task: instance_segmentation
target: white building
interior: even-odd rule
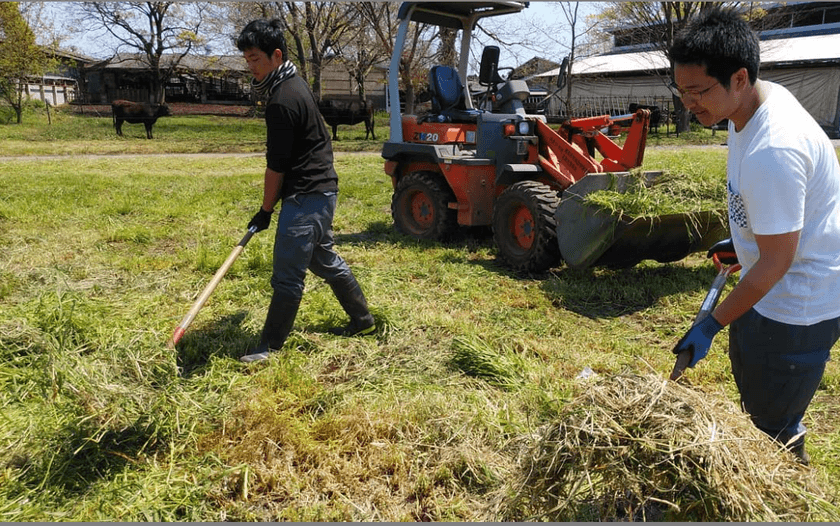
[[[815,24],[805,20],[806,24],[769,31],[759,31],[761,50],[760,78],[781,84],[791,91],[832,138],[840,137],[840,3],[810,3],[823,11],[822,23]],[[572,100],[575,113],[609,113],[615,115],[627,112],[630,103],[660,106],[664,109],[671,109],[672,97],[667,85],[670,81],[670,66],[664,52],[656,50],[641,50],[625,52],[619,47],[612,53],[575,60],[572,69]],[[535,83],[547,85],[557,76],[559,70],[555,69],[535,75],[532,79]],[[559,96],[567,95],[564,89]]]

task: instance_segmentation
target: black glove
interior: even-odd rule
[[[734,246],[734,244],[731,238],[727,238],[716,243],[707,251],[707,258],[710,258],[717,253],[719,261],[725,265],[733,265],[738,263],[737,255]]]
[[[267,229],[270,224],[273,211],[267,211],[262,208],[256,213],[248,224],[248,230],[255,226],[257,232]]]

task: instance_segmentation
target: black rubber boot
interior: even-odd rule
[[[797,462],[805,466],[810,466],[810,456],[805,449],[805,443],[804,438],[794,445],[790,447],[790,451],[794,456]]]
[[[329,283],[337,299],[350,318],[350,323],[344,327],[336,327],[328,330],[333,334],[341,336],[369,335],[374,333],[376,329],[374,317],[370,314],[364,294],[352,273],[347,279]]]
[[[248,354],[240,358],[243,362],[248,363],[266,360],[270,352],[280,350],[283,346],[293,326],[300,303],[300,298],[286,296],[275,291],[270,303],[259,345]]]

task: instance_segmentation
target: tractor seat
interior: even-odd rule
[[[446,122],[475,123],[481,111],[474,109],[468,109],[466,106],[463,86],[456,70],[447,66],[438,65],[431,68],[429,72],[429,84],[432,97],[432,113],[438,116],[437,120],[433,117],[427,120]]]

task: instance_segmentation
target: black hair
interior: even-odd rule
[[[751,85],[756,83],[760,62],[760,47],[757,35],[751,28],[746,20],[734,10],[716,7],[702,13],[677,35],[669,53],[673,63],[705,66],[707,74],[715,79],[727,89],[730,85],[731,76],[743,67],[747,70]]]
[[[269,55],[273,54],[275,49],[280,49],[283,55],[283,60],[288,60],[287,47],[282,22],[277,19],[258,19],[250,22],[244,27],[236,41],[236,45],[239,50],[243,52],[249,49],[257,48]]]

